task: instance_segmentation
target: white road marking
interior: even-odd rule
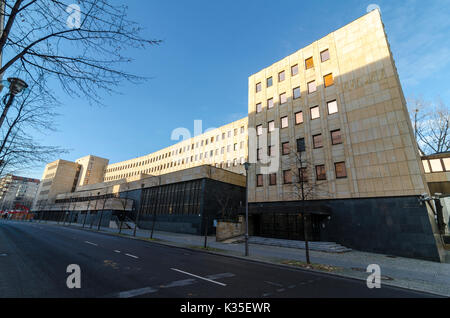
[[[122,252],[118,250],[114,250],[115,253],[120,253]]]
[[[140,258],[134,255],[128,254],[124,254],[127,256],[137,259],[138,259]]]
[[[179,270],[180,269],[171,268],[171,270],[175,271],[191,276],[207,281],[213,283],[223,286],[227,286],[227,285],[210,279],[195,275],[194,274]]]
[[[87,241],[85,241],[85,243],[90,245],[97,246],[99,246],[97,244]]]

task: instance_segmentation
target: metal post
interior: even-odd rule
[[[150,239],[153,239],[154,230],[156,219],[156,210],[158,206],[159,196],[161,188],[161,176],[159,176],[159,183],[158,185],[156,198],[155,207],[153,210],[153,217],[151,233]]]
[[[100,231],[102,219],[105,207],[105,206],[107,199],[107,194],[105,194],[103,205],[103,207],[101,213],[99,222],[97,230]]]
[[[140,214],[142,209],[143,203],[143,192],[145,184],[142,184],[141,187],[141,191],[140,206],[138,210],[138,213],[135,220],[135,225],[134,229],[133,236],[136,237],[136,232],[138,224]]]
[[[305,213],[302,213],[303,221],[304,236],[305,242],[305,243],[306,261],[308,265],[310,264],[309,247],[308,237],[307,233],[306,224],[306,217]]]
[[[250,165],[249,163],[245,163],[246,179],[246,223],[245,242],[245,256],[249,256],[249,245],[248,247],[249,240],[248,213],[248,171],[250,167]]]
[[[89,197],[87,210],[86,213],[83,223],[83,229],[85,226],[86,220],[89,213],[90,205],[91,201],[91,197]]]

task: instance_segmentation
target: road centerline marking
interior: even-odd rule
[[[88,241],[85,241],[85,243],[93,246],[97,246],[99,245]]]
[[[124,254],[127,256],[137,259],[138,259],[140,258],[136,256],[131,254]]]
[[[194,274],[179,270],[180,269],[171,268],[171,270],[179,272],[184,274],[187,275],[210,282],[216,284],[223,286],[227,286],[226,284],[215,281],[204,277],[199,276]]]

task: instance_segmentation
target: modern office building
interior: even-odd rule
[[[310,240],[335,242],[359,250],[439,261],[443,259],[443,245],[432,202],[422,200],[431,194],[422,162],[416,144],[398,75],[379,11],[375,10],[249,77],[248,117],[193,137],[182,129],[175,132],[175,139],[184,136],[184,141],[146,156],[106,166],[105,160],[90,166],[97,172],[83,173],[90,159],[73,162],[60,161],[47,165],[39,198],[52,204],[36,210],[46,218],[67,217],[72,221],[95,224],[123,217],[125,211],[132,220],[139,218],[139,227],[150,228],[155,221],[156,228],[169,231],[200,234],[213,231],[213,219],[236,216],[237,211],[244,211],[246,181],[244,163],[250,162],[247,187],[250,205],[250,235],[303,240],[306,232]],[[55,173],[61,165],[60,177]]]
[[[253,234],[285,238],[294,237],[303,238],[301,212],[308,212],[308,234],[315,240],[333,241],[361,250],[432,259],[440,259],[440,238],[435,227],[434,214],[418,201],[418,196],[429,191],[398,75],[379,11],[375,10],[249,77],[249,133],[254,132],[249,139],[249,159],[254,162],[249,174],[249,199],[251,206]]]
[[[35,196],[36,196],[40,181],[36,179],[27,178],[13,175],[10,174],[0,179],[0,211],[9,211],[16,210],[16,208],[20,210],[24,207],[31,209]]]

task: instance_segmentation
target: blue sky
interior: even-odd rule
[[[169,138],[174,128],[185,127],[193,131],[194,120],[203,120],[203,128],[218,127],[247,115],[248,76],[273,63],[363,15],[370,4],[377,4],[381,9],[383,19],[406,97],[421,96],[427,99],[434,99],[439,96],[450,106],[450,89],[447,78],[450,71],[450,1],[358,1],[354,0],[336,1],[280,1],[253,0],[237,1],[127,0],[130,18],[140,23],[145,29],[145,37],[165,40],[160,46],[144,51],[129,51],[134,60],[129,66],[131,72],[152,78],[141,85],[123,84],[120,95],[104,96],[105,107],[92,106],[82,100],[73,99],[60,95],[63,105],[58,111],[61,115],[56,120],[57,131],[40,138],[44,144],[66,147],[71,151],[61,159],[72,160],[91,154],[107,158],[113,163],[148,154],[175,143]],[[32,170],[22,172],[24,176],[40,178],[45,165]]]

